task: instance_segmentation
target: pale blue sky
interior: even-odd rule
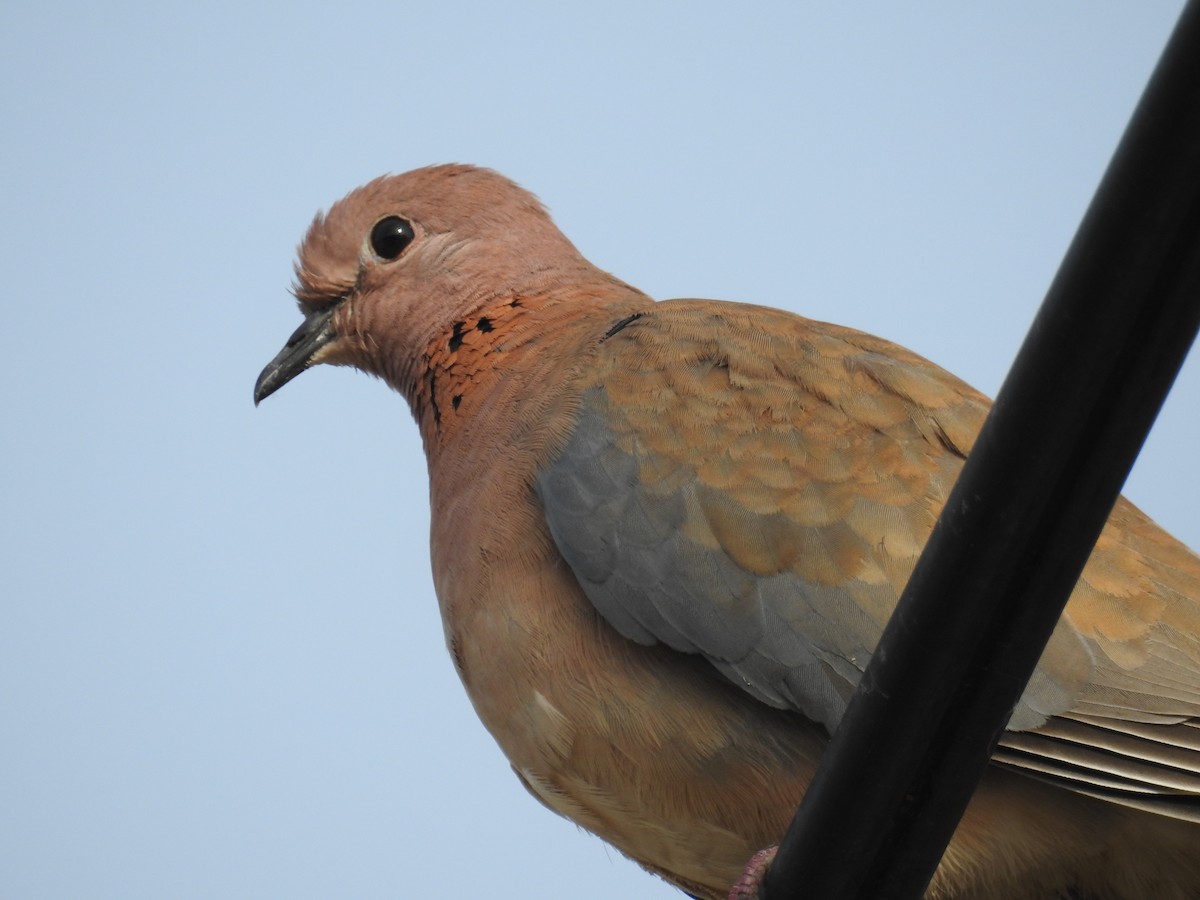
[[[251,384],[300,320],[287,293],[293,249],[314,212],[374,175],[447,160],[492,165],[539,193],[570,238],[597,263],[658,297],[693,295],[758,302],[856,326],[904,343],[994,394],[1181,7],[1181,2],[839,3],[638,3],[559,3],[9,4],[0,12],[5,320],[0,633],[0,898],[665,897],[681,896],[529,798],[475,717],[446,656],[429,576],[425,466],[404,402],[378,382],[347,370],[314,370],[254,410]],[[1131,498],[1192,546],[1200,546],[1195,448],[1200,441],[1200,364],[1186,369],[1128,489]]]

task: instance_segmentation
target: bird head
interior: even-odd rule
[[[462,318],[503,298],[549,289],[595,271],[557,228],[538,199],[495,171],[463,165],[440,165],[377,179],[354,191],[314,219],[299,249],[294,288],[304,320],[260,375],[253,390],[256,404],[316,364],[351,365],[379,377],[410,398],[423,349]]]

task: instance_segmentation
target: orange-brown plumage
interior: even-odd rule
[[[307,320],[255,387],[259,399],[314,363],[349,364],[381,377],[408,399],[424,440],[431,484],[433,570],[448,646],[478,713],[534,796],[698,897],[723,897],[753,852],[779,839],[986,414],[987,399],[931,363],[876,337],[760,307],[698,300],[656,302],[585,261],[531,195],[489,170],[448,165],[377,180],[351,194],[314,222],[301,248],[296,293]],[[929,891],[938,898],[1054,897],[1067,890],[1098,900],[1200,895],[1200,559],[1121,500]],[[398,222],[400,243],[378,254],[374,229]]]

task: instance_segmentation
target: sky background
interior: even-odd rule
[[[294,248],[313,214],[372,176],[450,160],[494,166],[537,193],[585,256],[659,298],[687,295],[759,302],[858,327],[908,345],[994,395],[1182,6],[1179,2],[841,3],[637,3],[552,3],[8,3],[0,13],[0,58],[4,408],[0,499],[0,898],[663,897],[683,896],[530,799],[473,713],[445,651],[429,574],[427,484],[418,435],[401,398],[352,370],[317,369],[254,409],[252,382],[301,320],[288,293]],[[1186,368],[1126,492],[1189,545],[1200,546],[1195,450],[1200,441],[1200,362]]]

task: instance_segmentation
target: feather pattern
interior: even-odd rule
[[[616,629],[631,640],[701,655],[730,680],[763,703],[800,712],[834,729],[986,414],[988,400],[943,370],[875,337],[766,310],[708,302],[667,301],[605,341],[586,384],[568,442],[536,482],[552,535],[591,602]],[[1197,742],[1200,690],[1197,603],[1200,592],[1200,560],[1121,499],[1036,672],[1012,717],[995,761],[1079,792],[1200,822],[1200,751]],[[664,359],[655,348],[670,344],[676,353]]]

